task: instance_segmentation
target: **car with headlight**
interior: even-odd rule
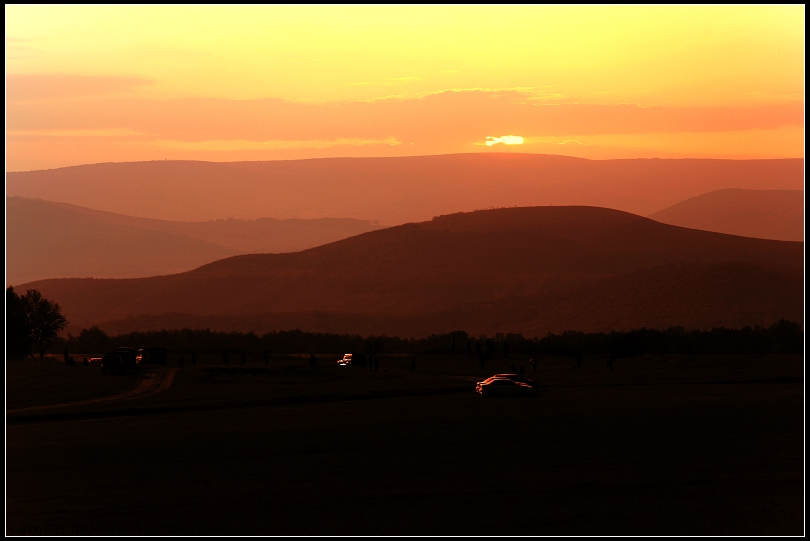
[[[539,389],[539,384],[534,380],[530,379],[526,377],[521,374],[497,374],[492,377],[499,378],[503,378],[522,383],[529,385],[535,390]]]
[[[492,377],[476,384],[476,391],[481,395],[490,397],[499,396],[526,396],[534,394],[534,389],[528,384],[511,380],[507,378]]]
[[[352,361],[352,354],[344,354],[343,358],[339,360],[338,361],[338,365],[341,366],[346,366],[351,365]]]

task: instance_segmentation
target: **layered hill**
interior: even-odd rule
[[[693,197],[650,215],[650,219],[673,225],[750,237],[779,240],[804,241],[804,190],[761,190],[723,189]]]
[[[617,209],[645,216],[705,192],[726,188],[803,190],[803,159],[757,160],[648,159],[614,160],[590,160],[549,154],[471,154],[378,158],[334,158],[301,160],[221,163],[185,161],[165,161],[94,164],[39,171],[6,173],[6,194],[62,202],[131,216],[174,221],[201,221],[232,218],[249,219],[271,216],[279,219],[340,217],[379,221],[388,225],[427,220],[438,215],[496,207],[540,205],[590,205]]]
[[[253,220],[215,220],[203,222],[182,222],[139,218],[116,213],[100,211],[63,203],[17,197],[6,197],[6,281],[12,285],[39,279],[62,277],[96,277],[125,278],[172,274],[189,270],[231,255],[247,253],[275,253],[299,251],[379,228],[369,221],[332,218],[305,220],[279,220],[268,218]]]
[[[261,331],[299,327],[305,330],[413,335],[462,329],[475,333],[518,332],[536,335],[568,329],[588,331],[681,325],[690,328],[768,324],[782,318],[803,321],[803,244],[747,238],[676,227],[620,211],[590,207],[527,207],[461,213],[367,233],[301,252],[285,254],[245,255],[224,259],[181,274],[129,280],[67,279],[27,283],[61,304],[75,329],[93,324],[117,331],[163,327],[205,326],[213,328]]]

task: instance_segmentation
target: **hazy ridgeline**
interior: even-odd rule
[[[97,327],[82,330],[78,336],[70,336],[53,346],[53,352],[61,352],[64,348],[81,353],[110,351],[119,346],[142,347],[165,347],[172,353],[211,353],[234,352],[283,354],[364,352],[371,354],[400,354],[445,353],[469,354],[466,346],[470,343],[470,353],[475,354],[477,343],[483,348],[488,339],[493,343],[496,355],[503,355],[505,342],[510,353],[544,355],[597,354],[608,353],[622,355],[657,354],[799,354],[803,352],[804,332],[798,323],[782,320],[766,328],[758,326],[739,329],[717,328],[709,330],[686,330],[682,327],[674,327],[664,330],[640,329],[623,332],[591,333],[568,331],[558,334],[549,333],[543,338],[527,338],[519,334],[496,334],[490,337],[469,335],[464,331],[431,335],[420,339],[391,336],[366,336],[347,334],[313,333],[296,330],[270,332],[263,334],[186,329],[138,332],[109,336]]]

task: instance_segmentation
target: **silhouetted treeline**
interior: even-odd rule
[[[162,347],[173,353],[221,353],[225,351],[255,353],[267,351],[272,354],[363,352],[373,354],[453,353],[472,356],[474,352],[481,352],[488,357],[502,357],[504,353],[544,355],[610,354],[621,355],[660,354],[775,353],[803,353],[804,335],[799,323],[782,320],[769,327],[745,327],[741,329],[716,328],[708,331],[692,330],[676,327],[664,330],[642,329],[623,332],[587,333],[568,331],[558,334],[549,333],[545,338],[526,338],[519,334],[500,334],[474,337],[460,331],[417,339],[382,336],[362,337],[358,335],[303,332],[299,330],[271,332],[263,334],[184,329],[129,333],[110,337],[96,327],[84,330],[77,336],[70,336],[54,346],[54,352],[67,348],[75,352],[99,353],[112,350],[121,345],[140,348]]]
[[[68,322],[62,314],[60,306],[56,303],[44,298],[38,290],[27,290],[24,295],[18,295],[10,285],[6,290],[5,300],[6,304],[5,323],[6,349],[6,355],[19,356],[26,356],[33,348],[42,356],[56,343],[61,343],[58,334],[67,326]]]

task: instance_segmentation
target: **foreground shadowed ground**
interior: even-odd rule
[[[416,375],[407,373],[411,358],[381,357],[380,373],[337,367],[323,356],[314,375],[303,358],[274,358],[270,364],[232,361],[228,368],[203,357],[197,367],[178,369],[172,387],[162,393],[127,401],[7,413],[7,533],[55,533],[398,534],[803,534],[803,356],[667,356],[619,359],[610,373],[602,359],[585,357],[581,371],[572,369],[570,359],[543,359],[535,375],[542,387],[537,397],[525,399],[486,399],[473,392],[475,378],[506,369],[510,361],[495,361],[483,372],[467,356],[419,356]],[[8,408],[18,407],[85,399],[97,393],[99,382],[94,368],[26,363],[8,369]],[[73,380],[56,402],[38,379],[26,375],[35,369]]]

